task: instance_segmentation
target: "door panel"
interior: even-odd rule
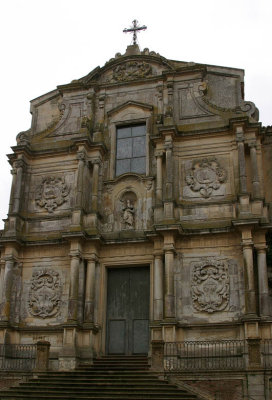
[[[149,321],[147,320],[134,320],[133,323],[133,353],[136,354],[148,353],[149,333]]]
[[[126,321],[124,320],[109,320],[109,342],[110,354],[124,354],[125,352],[125,347],[126,325]]]
[[[110,354],[140,354],[148,352],[149,336],[149,267],[130,267],[128,268],[114,268],[108,269],[107,313],[107,352]]]

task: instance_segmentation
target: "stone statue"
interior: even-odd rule
[[[126,200],[125,201],[125,205],[122,210],[123,212],[122,219],[125,226],[125,229],[134,229],[134,212],[135,214],[134,206],[130,200],[128,199]]]

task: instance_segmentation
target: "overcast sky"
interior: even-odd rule
[[[97,66],[102,66],[118,52],[123,54],[131,40],[131,35],[122,33],[123,29],[130,26],[133,19],[137,19],[139,23],[147,25],[148,29],[139,35],[140,47],[156,51],[166,58],[186,61],[241,68],[245,70],[245,98],[255,103],[260,112],[260,120],[265,126],[272,124],[271,107],[272,79],[272,52],[271,47],[272,31],[271,27],[272,7],[272,0],[168,0],[139,0],[135,1],[111,0],[0,0],[1,74],[1,119],[0,152],[0,183],[1,187],[0,208],[0,220],[6,218],[11,181],[10,168],[5,155],[11,152],[10,147],[16,145],[16,134],[30,127],[29,101],[54,89],[57,85],[68,83],[72,80],[84,76]]]

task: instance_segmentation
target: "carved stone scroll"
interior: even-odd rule
[[[220,166],[215,157],[209,157],[194,161],[191,169],[186,173],[185,180],[190,189],[195,192],[199,192],[201,196],[205,198],[209,198],[213,195],[213,191],[218,190],[221,186],[227,179],[227,173],[225,169]]]
[[[44,208],[50,213],[54,212],[54,210],[65,202],[70,190],[65,182],[64,177],[48,176],[43,178],[42,183],[37,189],[36,196],[36,204]]]
[[[225,310],[229,303],[229,280],[228,263],[225,261],[210,257],[202,259],[200,262],[193,263],[193,268],[191,284],[191,291],[193,306],[197,311],[204,311],[210,313]]]
[[[55,271],[46,269],[42,269],[33,273],[31,281],[31,285],[29,293],[28,304],[29,313],[35,317],[45,318],[49,318],[53,317],[58,313],[60,308],[61,292],[61,286],[60,282],[59,273]]]

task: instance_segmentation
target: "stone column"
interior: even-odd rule
[[[45,341],[38,341],[37,344],[37,351],[36,362],[35,371],[43,372],[48,370],[49,361],[50,343],[51,342]]]
[[[248,365],[249,369],[257,369],[261,367],[261,338],[255,337],[257,338],[247,338],[248,348]]]
[[[0,261],[0,303],[2,303],[4,298],[3,290],[4,286],[4,281],[5,265],[5,261],[6,260],[2,259]]]
[[[4,272],[3,291],[3,302],[4,306],[2,310],[2,314],[1,319],[5,321],[9,321],[10,313],[11,298],[12,292],[13,275],[14,263],[14,258],[11,256],[7,256],[9,257],[5,257],[5,268]]]
[[[153,303],[154,309],[154,320],[162,320],[163,318],[163,265],[162,254],[157,254],[153,257],[155,257],[154,268],[154,299]]]
[[[92,211],[96,212],[98,209],[98,194],[99,176],[99,168],[101,160],[99,159],[92,159],[91,162],[93,166],[92,186]]]
[[[254,279],[253,256],[253,243],[246,242],[242,242],[243,252],[244,264],[245,268],[244,272],[245,276],[245,286],[246,314],[252,314],[256,315],[256,296],[254,283]]]
[[[239,174],[239,178],[240,194],[246,194],[247,192],[247,184],[246,169],[245,156],[244,141],[244,137],[243,130],[241,127],[237,127],[236,130],[236,137],[238,145],[238,154]]]
[[[13,211],[14,213],[18,213],[20,208],[21,190],[22,189],[23,173],[24,164],[23,160],[19,160],[15,162],[15,167],[17,171],[16,184],[14,190],[13,207]]]
[[[12,182],[10,195],[9,204],[9,214],[13,212],[14,196],[15,189],[16,185],[17,171],[15,167],[14,165],[14,167],[11,171],[12,177]]]
[[[173,149],[172,141],[168,141],[165,143],[166,163],[166,187],[165,196],[166,200],[173,200],[173,166],[172,147]]]
[[[164,341],[162,340],[154,340],[151,342],[152,348],[151,367],[152,370],[158,372],[163,372],[164,370]]]
[[[157,167],[156,182],[156,201],[157,203],[161,203],[162,199],[162,165],[163,151],[161,150],[157,150],[155,153]]]
[[[68,320],[76,322],[77,321],[78,301],[78,296],[79,278],[79,274],[80,256],[79,252],[77,253],[72,253],[70,254],[71,258],[70,269],[70,282],[69,293],[68,314]]]
[[[164,276],[165,282],[164,308],[165,318],[174,318],[175,316],[174,292],[174,250],[172,249],[168,249],[170,250],[165,250],[165,274]]]
[[[256,142],[251,142],[250,144],[249,142],[250,152],[251,167],[252,181],[252,189],[253,199],[260,199],[260,185],[258,169],[257,157],[256,150]]]
[[[266,246],[256,246],[257,252],[258,270],[258,274],[259,296],[259,307],[260,315],[263,316],[268,316],[272,313],[270,313],[269,305],[270,301],[269,297],[268,276],[267,266],[266,259]]]
[[[96,261],[96,257],[94,256],[88,260],[86,275],[85,296],[84,322],[93,323],[94,321],[94,310],[95,288],[95,275]]]
[[[76,208],[78,209],[82,208],[83,198],[83,181],[85,162],[85,152],[83,151],[79,151],[77,154],[78,163],[77,180],[77,185],[76,204]]]

